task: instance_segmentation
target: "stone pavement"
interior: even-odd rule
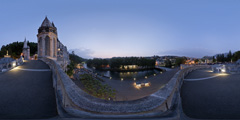
[[[178,70],[179,69],[175,69],[171,71],[164,72],[161,74],[156,75],[158,76],[153,76],[146,79],[142,79],[134,81],[135,80],[122,80],[124,81],[109,79],[104,78],[105,80],[104,84],[108,84],[109,85],[117,91],[116,96],[116,100],[119,101],[134,100],[142,98],[148,96],[153,93],[157,91],[163,87],[164,87],[167,82],[171,79]],[[135,81],[143,82],[145,81],[150,82],[151,85],[148,87],[143,87],[139,89],[136,89],[133,85]]]
[[[49,71],[49,67],[42,61],[26,61],[23,65],[4,73],[0,73],[0,119],[12,119],[19,118],[17,119],[35,118],[33,119],[40,118],[51,118],[57,115],[56,105],[56,101],[52,82],[51,71]],[[20,70],[22,69],[28,69],[26,70]]]
[[[166,83],[170,80],[179,69],[177,68],[170,71],[164,72],[161,74],[156,75],[158,76],[153,76],[146,79],[140,79],[135,81],[133,80],[122,80],[124,81],[111,79],[105,77],[101,77],[102,80],[103,78],[105,82],[103,82],[103,84],[107,84],[117,91],[116,94],[116,100],[114,101],[126,101],[139,99],[150,95],[151,94],[157,91],[163,87],[164,87]],[[147,81],[151,83],[150,87],[143,87],[139,89],[136,89],[133,84],[138,81],[138,82],[142,82]],[[80,84],[82,83],[78,80],[74,80],[74,81],[80,88],[84,87]]]
[[[199,81],[184,81],[181,91],[182,105],[183,111],[185,115],[191,118],[204,119],[240,119],[240,103],[239,105],[240,99],[240,74],[231,74],[227,75],[221,75],[221,76]],[[194,79],[204,77],[208,77],[218,74],[209,72],[210,68],[206,70],[197,70],[190,73],[186,78],[187,79]]]

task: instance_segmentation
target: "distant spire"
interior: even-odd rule
[[[27,44],[26,38],[25,36],[24,44],[23,48],[27,48],[28,47]]]

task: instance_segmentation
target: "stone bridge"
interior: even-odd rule
[[[48,65],[38,59],[37,61],[26,61],[20,66],[13,68],[9,68],[11,70],[0,73],[0,119],[14,119],[19,118],[17,119],[36,118],[48,118],[55,117],[57,114],[56,103],[52,80],[52,73]]]
[[[196,69],[206,68],[210,66],[196,66],[188,67],[177,72],[167,84],[156,92],[146,97],[137,100],[127,101],[109,101],[96,98],[88,94],[78,87],[65,73],[59,64],[54,60],[46,58],[42,58],[41,60],[33,61],[26,61],[22,65],[0,74],[0,118],[48,118],[65,117],[67,116],[85,118],[143,118],[167,116],[169,117],[169,111],[176,111],[176,107],[179,100],[179,93],[184,77],[190,72]],[[177,114],[170,116],[178,120],[180,116]]]

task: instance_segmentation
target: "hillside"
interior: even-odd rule
[[[12,58],[19,58],[22,52],[23,48],[23,42],[15,42],[5,45],[2,46],[0,52],[0,58],[4,57],[4,54],[5,56],[8,49],[8,54],[12,56]],[[30,54],[31,56],[35,54],[37,51],[37,43],[31,42],[26,43],[28,44],[29,47],[30,45]]]

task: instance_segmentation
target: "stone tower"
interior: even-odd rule
[[[30,48],[27,44],[26,38],[25,37],[23,49],[22,54],[23,52],[24,58],[25,60],[29,60],[30,58]]]
[[[47,17],[45,17],[45,18],[38,30],[37,39],[38,37],[38,56],[39,58],[46,57],[56,60],[57,58],[57,42],[58,38],[57,33],[57,29],[54,24],[54,23],[49,21]]]

